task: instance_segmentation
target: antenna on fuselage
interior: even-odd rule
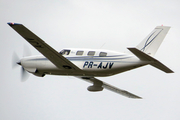
[[[99,48],[101,49],[106,43],[105,43]]]

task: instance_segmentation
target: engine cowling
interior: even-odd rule
[[[46,75],[44,73],[40,73],[36,68],[26,68],[24,69],[36,76],[40,77],[44,77]]]
[[[86,89],[89,91],[93,92],[102,91],[103,89],[103,87],[101,86],[90,86]]]

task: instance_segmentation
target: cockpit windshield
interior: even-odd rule
[[[59,53],[62,55],[69,55],[70,51],[71,50],[63,49],[65,50],[61,50]]]

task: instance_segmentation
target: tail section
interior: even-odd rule
[[[161,44],[163,40],[168,32],[170,28],[171,27],[163,26],[157,26],[141,43],[137,46],[135,47],[137,48],[128,48],[134,55],[140,59],[140,60],[149,62],[149,64],[167,73],[173,73],[173,71],[156,59],[154,58],[153,57]]]
[[[137,50],[138,48],[141,52],[142,51],[147,54],[151,56],[154,56],[155,54],[162,42],[168,32],[170,28],[171,27],[163,26],[157,26],[139,45],[136,46]]]

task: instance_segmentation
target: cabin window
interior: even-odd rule
[[[88,56],[94,56],[95,52],[96,51],[89,51],[88,54]]]
[[[105,52],[100,52],[99,56],[102,57],[106,57],[107,55],[107,53]]]
[[[85,51],[77,51],[76,55],[83,55],[83,52]]]
[[[63,50],[59,52],[61,53],[59,54],[64,55],[69,55],[70,51],[71,50]]]

